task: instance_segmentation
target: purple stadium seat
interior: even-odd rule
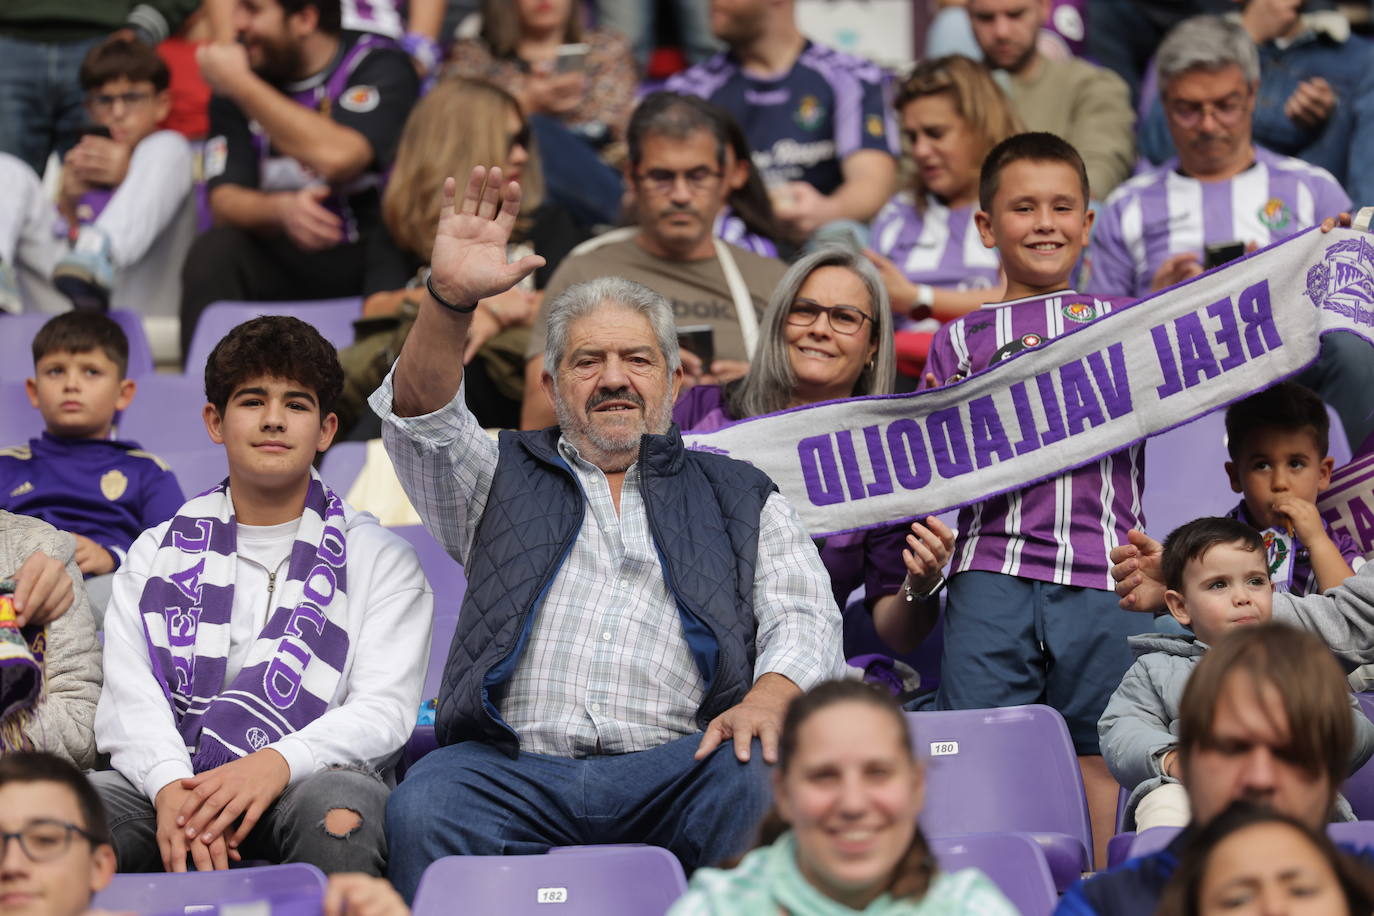
[[[1359,770],[1350,776],[1340,789],[1341,793],[1350,803],[1357,817],[1374,820],[1374,760],[1370,760]],[[1374,718],[1374,693],[1357,693],[1356,696],[1366,717]]]
[[[353,297],[340,299],[301,301],[219,302],[211,304],[201,315],[193,333],[184,361],[186,374],[199,377],[202,373],[209,355],[215,345],[234,327],[254,317],[262,315],[293,315],[312,325],[338,349],[353,344],[354,334],[352,323],[361,316],[361,298]]]
[[[15,380],[0,380],[0,448],[26,444],[29,439],[39,436],[43,430],[43,423],[40,413],[30,404],[23,381]]]
[[[109,886],[95,895],[92,905],[95,909],[142,914],[195,913],[209,906],[228,902],[273,899],[313,901],[316,913],[321,905],[326,885],[326,877],[317,867],[303,863],[240,868],[223,871],[147,874],[116,874]]]
[[[42,326],[55,315],[47,313],[30,312],[18,315],[0,314],[0,379],[24,379],[32,376],[33,365],[31,345],[34,337]],[[115,310],[108,314],[121,327],[129,341],[129,358],[127,376],[140,377],[153,371],[154,365],[150,346],[139,314],[126,310]]]
[[[1023,833],[982,833],[930,838],[932,850],[943,871],[950,872],[969,867],[979,868],[1002,891],[1024,916],[1048,916],[1058,901],[1058,893],[1042,850],[1033,837]]]
[[[1131,845],[1134,841],[1136,833],[1132,831],[1118,834],[1109,839],[1107,853],[1107,868],[1113,868],[1128,858]]]
[[[1151,828],[1134,834],[1126,858],[1137,858],[1154,853],[1165,848],[1175,838],[1182,828],[1161,826]]]
[[[997,709],[917,712],[909,713],[915,747],[926,766],[926,804],[920,820],[928,837],[976,833],[1024,832],[1031,835],[1044,851],[1057,888],[1062,891],[1090,867],[1092,842],[1089,814],[1075,752],[1062,716],[1049,706],[1029,705]]]
[[[170,467],[176,477],[184,495],[188,499],[213,487],[228,476],[227,461],[223,448],[207,441],[205,445],[194,448],[153,452]]]
[[[1333,842],[1358,847],[1374,847],[1374,821],[1363,821],[1333,823],[1327,824],[1327,834]],[[1127,858],[1136,858],[1154,853],[1166,847],[1180,833],[1180,828],[1170,827],[1155,827],[1134,835]]]
[[[429,661],[421,696],[424,702],[437,695],[466,586],[466,579],[462,568],[423,526],[404,526],[391,529],[414,546],[435,596],[435,610]],[[407,769],[422,757],[437,747],[433,726],[417,726],[407,744],[397,767],[398,780]]]
[[[341,496],[345,497],[360,473],[365,462],[367,449],[367,442],[345,442],[335,441],[325,453],[320,465],[320,473],[323,480]]]
[[[206,401],[202,379],[180,375],[154,374],[140,379],[132,402],[119,419],[116,433],[118,438],[135,440],[145,449],[161,456],[165,453],[205,448],[213,445],[203,425],[203,409]]]
[[[127,377],[140,378],[154,372],[154,361],[149,341],[144,328],[141,316],[136,312],[129,310],[113,310],[108,314],[124,331],[129,344]]]
[[[675,856],[660,847],[615,847],[564,854],[527,856],[450,856],[432,863],[422,876],[412,910],[414,916],[447,916],[455,911],[454,903],[461,900],[463,913],[499,913],[503,916],[546,916],[552,908],[560,916],[662,916],[687,887],[682,869]]]

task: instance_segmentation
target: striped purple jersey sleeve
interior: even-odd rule
[[[1350,207],[1349,198],[1328,171],[1257,147],[1255,165],[1229,180],[1205,183],[1180,173],[1177,158],[1124,184],[1109,196],[1095,227],[1089,252],[1092,288],[1099,293],[1138,297],[1148,294],[1156,271],[1172,256],[1189,252],[1204,262],[1207,245],[1235,242],[1260,248],[1300,231]]]
[[[893,107],[892,80],[890,75],[872,63],[825,46],[813,43],[804,50],[798,63],[818,72],[831,87],[834,94],[834,137],[837,158],[842,160],[860,149],[877,149],[885,151],[896,157],[900,155],[900,146]]]

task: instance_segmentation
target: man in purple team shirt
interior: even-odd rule
[[[1231,257],[1244,248],[1262,247],[1317,224],[1322,218],[1350,209],[1350,200],[1335,179],[1323,169],[1257,147],[1250,138],[1260,61],[1252,41],[1242,27],[1217,16],[1198,16],[1179,24],[1160,46],[1157,57],[1162,103],[1178,156],[1124,184],[1106,199],[1089,248],[1090,283],[1098,294],[1141,297],[1192,278],[1226,258],[1215,246],[1232,245]],[[1296,379],[1316,392],[1339,413],[1352,446],[1374,430],[1369,393],[1374,387],[1374,351],[1355,335],[1339,334],[1323,337],[1319,361]]]
[[[755,164],[772,190],[775,215],[798,243],[827,223],[867,223],[894,194],[899,145],[886,74],[875,65],[809,41],[796,25],[794,0],[711,0],[711,27],[729,49],[669,81],[668,89],[702,97],[727,110],[740,122],[754,152]]]

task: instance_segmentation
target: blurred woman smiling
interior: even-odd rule
[[[784,720],[773,778],[774,807],[760,828],[760,845],[732,869],[702,869],[695,874],[688,891],[669,912],[669,916],[726,916],[783,913],[793,916],[839,916],[861,912],[873,916],[1014,916],[1018,911],[977,869],[941,873],[916,822],[924,800],[923,770],[914,755],[904,713],[889,696],[859,681],[828,681],[792,701]]]

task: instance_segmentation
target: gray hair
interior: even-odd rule
[[[668,374],[672,374],[680,365],[675,318],[671,304],[665,297],[644,285],[621,277],[605,276],[572,285],[559,294],[549,306],[545,352],[545,367],[555,378],[567,349],[570,327],[575,320],[590,315],[607,304],[640,313],[649,321],[660,349],[665,357]]]
[[[1193,70],[1218,70],[1233,65],[1239,67],[1247,83],[1256,83],[1260,77],[1260,65],[1258,53],[1253,40],[1239,23],[1225,17],[1214,15],[1201,15],[1184,20],[1172,29],[1159,46],[1156,57],[1156,66],[1162,95],[1171,79]]]
[[[802,258],[791,266],[774,292],[761,320],[758,344],[748,372],[730,396],[731,412],[737,417],[750,417],[781,410],[787,406],[794,392],[796,381],[787,349],[784,329],[788,312],[806,279],[818,268],[833,266],[849,269],[862,281],[867,291],[872,311],[874,342],[878,345],[875,357],[856,380],[852,396],[889,394],[893,391],[895,378],[894,324],[886,289],[872,264],[862,255],[848,248],[828,245]]]

